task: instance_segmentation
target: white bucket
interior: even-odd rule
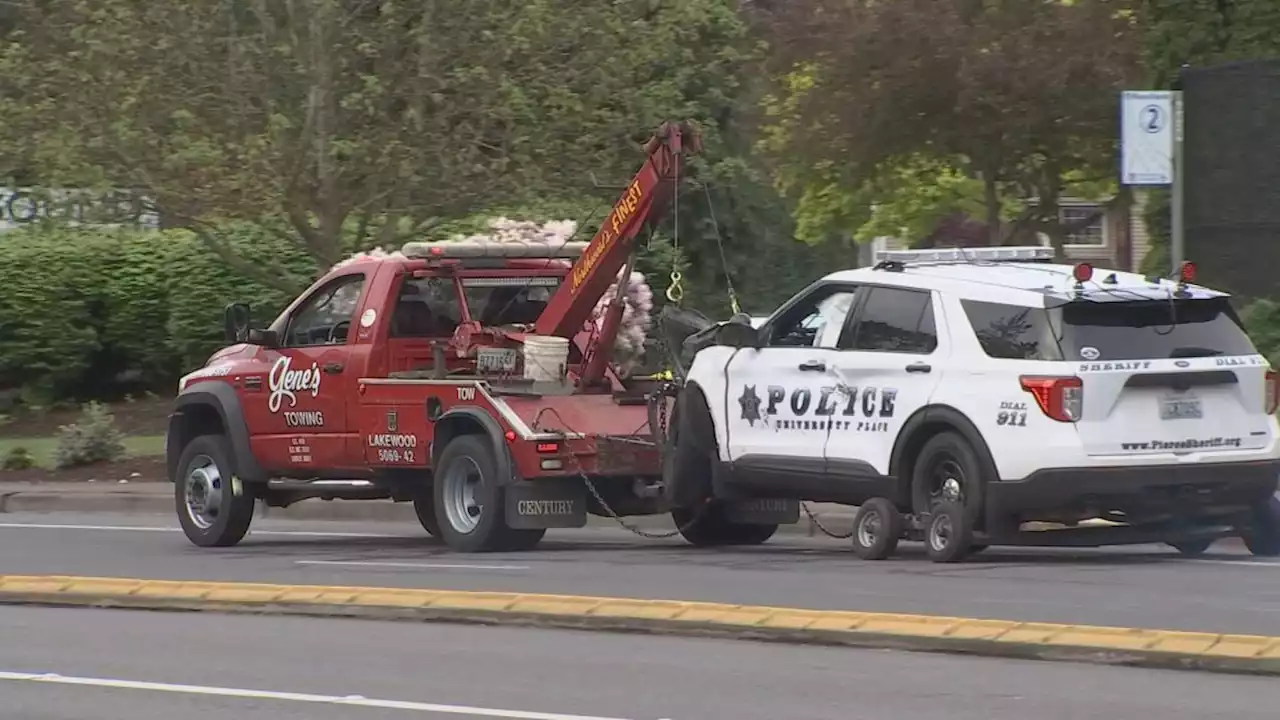
[[[558,382],[563,380],[566,374],[568,353],[568,339],[556,336],[527,335],[524,339],[523,347],[524,357],[524,379],[536,381]]]

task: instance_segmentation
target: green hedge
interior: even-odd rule
[[[0,263],[0,392],[11,403],[17,395],[27,404],[42,405],[61,400],[106,397],[126,391],[171,389],[177,377],[200,364],[222,344],[222,308],[231,301],[249,301],[259,324],[274,316],[293,296],[292,292],[249,279],[229,268],[203,241],[184,231],[45,229],[4,233],[4,263]],[[304,287],[315,277],[315,265],[295,244],[252,225],[232,225],[221,229],[219,237],[239,256],[260,268],[268,268],[285,286]]]
[[[317,276],[316,264],[282,228],[278,233],[257,224],[229,224],[218,227],[216,240],[246,264],[276,280],[256,279],[232,268],[200,238],[187,231],[156,231],[42,227],[4,233],[0,241],[7,244],[0,270],[0,414],[16,401],[44,407],[55,402],[106,399],[141,390],[171,391],[180,375],[202,365],[223,343],[222,317],[224,305],[238,300],[252,305],[255,326],[263,326]],[[584,203],[543,203],[537,206],[494,210],[432,228],[432,237],[486,231],[489,217],[507,214],[516,217],[584,217]],[[664,291],[675,252],[661,237],[641,254],[640,269],[651,276],[656,296]],[[582,238],[590,237],[608,203],[582,231]]]

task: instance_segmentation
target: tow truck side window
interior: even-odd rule
[[[401,284],[391,322],[390,333],[391,338],[434,338],[451,337],[459,324],[461,315],[456,287],[450,278],[415,278],[406,276]]]
[[[463,278],[462,283],[470,317],[485,326],[496,327],[511,325],[527,325],[535,323],[561,282],[557,277],[532,277],[528,278]]]
[[[937,346],[937,335],[930,292],[897,288],[876,287],[871,289],[856,323],[842,334],[839,344],[840,349],[918,354],[931,354]]]
[[[319,289],[298,308],[288,322],[283,343],[283,347],[302,347],[345,344],[364,285],[365,279],[364,274],[352,274],[337,279]]]
[[[851,286],[833,286],[819,287],[786,310],[767,331],[766,347],[834,347],[849,313],[855,302],[857,289]]]

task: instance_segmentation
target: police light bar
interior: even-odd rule
[[[935,262],[996,262],[1000,261],[1013,262],[1040,262],[1053,260],[1053,248],[1040,246],[995,246],[991,247],[961,248],[949,248],[877,251],[874,257],[876,263],[887,261],[905,264]]]
[[[585,242],[554,243],[530,241],[495,242],[471,240],[464,241],[408,242],[402,248],[401,253],[408,258],[429,259],[515,258],[571,259],[581,255],[589,243]]]

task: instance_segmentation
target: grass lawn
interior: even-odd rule
[[[8,454],[13,448],[24,447],[29,451],[39,466],[45,468],[52,468],[54,456],[57,445],[57,439],[53,437],[24,437],[20,438],[6,437],[0,439],[0,459]],[[164,435],[146,435],[144,436],[125,436],[123,440],[127,457],[147,457],[164,455]]]

